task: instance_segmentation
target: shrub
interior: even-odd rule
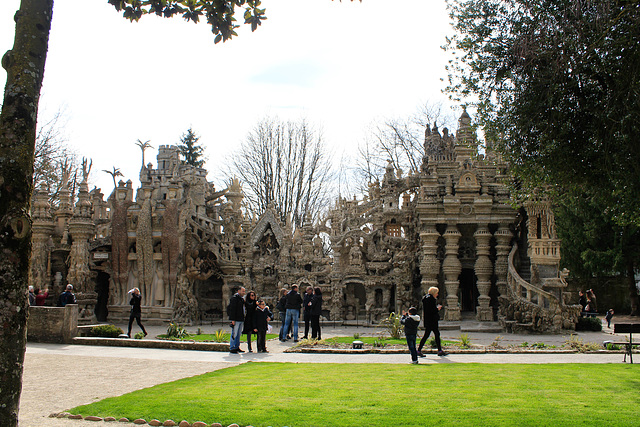
[[[580,317],[576,326],[576,331],[602,331],[602,323],[599,318],[591,317],[586,318]]]
[[[144,333],[140,332],[139,332],[134,335],[134,339],[136,339],[140,340],[144,338]]]
[[[124,333],[122,329],[114,325],[100,325],[91,328],[89,332],[89,336],[96,337],[103,337],[116,338],[120,335]]]
[[[378,327],[382,328],[389,334],[391,338],[400,339],[403,333],[404,329],[404,325],[401,324],[401,315],[391,312],[387,318],[380,322]]]
[[[376,338],[373,343],[372,346],[374,348],[382,348],[386,347],[387,343],[383,340],[385,339],[380,339]]]
[[[356,332],[356,333],[353,334],[354,341],[355,340],[359,340],[361,336],[361,334]]]
[[[606,348],[608,350],[620,350],[620,346],[616,344],[611,343],[607,343]]]
[[[565,341],[564,346],[582,353],[589,351],[596,351],[602,349],[602,346],[596,343],[590,342],[585,343],[581,338],[577,337],[577,335],[571,335],[571,337]]]
[[[460,348],[466,349],[471,347],[471,340],[470,336],[466,333],[464,333],[460,335],[459,340],[459,344]]]
[[[185,328],[175,323],[170,323],[167,330],[167,338],[178,338],[178,339],[186,337],[188,334]]]
[[[436,348],[437,346],[435,339],[436,338],[432,336],[433,337],[429,337],[425,344],[431,348]]]
[[[498,335],[490,345],[490,347],[496,348],[500,348],[501,346],[501,342],[503,339],[503,337],[499,335]]]
[[[225,342],[226,340],[226,335],[223,329],[218,329],[213,335],[213,341],[217,343]]]

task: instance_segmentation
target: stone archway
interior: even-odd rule
[[[366,315],[366,290],[363,283],[357,282],[350,282],[345,285],[344,290],[344,310],[345,314],[344,316],[345,320],[354,320],[358,318],[364,318]]]

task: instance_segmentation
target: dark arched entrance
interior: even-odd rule
[[[99,322],[103,322],[107,321],[108,315],[109,288],[110,276],[107,272],[99,271],[97,275],[96,281],[96,285],[97,301],[95,308],[95,313],[96,317]]]
[[[466,312],[475,312],[476,309],[478,293],[476,285],[476,278],[474,270],[470,268],[463,268],[459,277],[459,298],[461,311]]]

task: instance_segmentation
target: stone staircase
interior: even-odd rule
[[[518,244],[515,243],[508,257],[507,294],[499,296],[499,322],[506,332],[552,332],[564,329],[574,329],[579,315],[579,309],[574,306],[566,306],[559,297],[531,283],[522,276],[520,272],[530,272],[530,261],[527,256],[526,261],[519,252]],[[519,268],[515,265],[518,260]]]
[[[167,307],[160,307],[142,306],[142,322],[146,325],[165,325],[171,322],[173,312],[173,308]],[[108,307],[108,323],[128,323],[130,312],[130,305],[120,305],[118,306],[112,305]]]

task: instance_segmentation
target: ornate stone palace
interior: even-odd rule
[[[560,242],[556,236],[553,212],[545,200],[533,198],[517,210],[510,203],[508,166],[488,147],[486,155],[481,154],[467,112],[462,114],[456,136],[435,128],[425,130],[425,156],[420,170],[406,176],[389,164],[381,182],[373,182],[363,200],[341,198],[315,225],[309,218],[296,230],[271,206],[258,218],[248,218],[241,209],[243,194],[240,182],[233,180],[220,192],[206,180],[206,170],[181,163],[176,146],[160,146],[156,166],[141,166],[139,187],[135,193],[131,182],[120,182],[106,201],[98,188],[88,192],[87,171],[76,195],[62,187],[58,206],[50,206],[47,187],[35,191],[33,207],[33,239],[30,285],[51,290],[50,305],[68,282],[74,284],[83,321],[121,321],[128,317],[128,289],[140,287],[146,321],[189,323],[226,317],[226,309],[232,288],[243,285],[274,305],[279,289],[295,283],[321,287],[324,297],[324,319],[375,323],[392,313],[417,305],[429,286],[438,286],[448,322],[474,315],[479,322],[499,320],[506,330],[548,331],[574,327],[580,308],[564,304],[563,290],[567,283],[559,270]]]

